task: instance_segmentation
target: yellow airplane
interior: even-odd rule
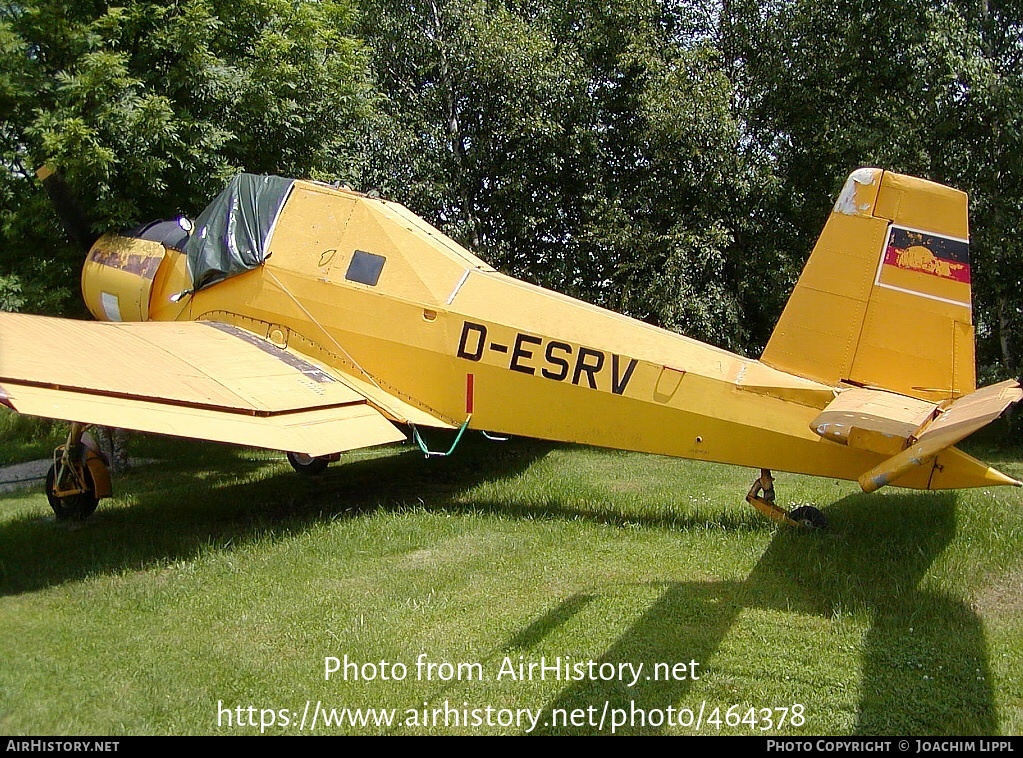
[[[924,490],[1021,484],[953,447],[1023,397],[1015,380],[976,390],[966,195],[947,186],[865,167],[850,175],[760,361],[745,358],[503,275],[400,205],[316,182],[241,174],[194,220],[160,221],[127,233],[103,235],[91,245],[81,278],[85,302],[99,323],[0,313],[0,402],[18,412],[74,422],[48,476],[47,493],[58,518],[85,518],[111,490],[109,472],[84,428],[95,424],[283,450],[297,471],[317,474],[346,450],[403,440],[409,435],[431,456],[417,429],[431,426],[461,433],[470,429],[734,464],[761,469],[746,499],[781,522],[823,527],[823,514],[809,506],[787,512],[774,503],[772,469],[857,481],[867,493],[887,484]]]

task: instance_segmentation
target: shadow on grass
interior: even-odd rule
[[[283,462],[279,472],[262,479],[267,459],[245,459],[246,451],[226,446],[165,442],[160,452],[167,456],[158,468],[144,468],[128,474],[116,485],[120,491],[131,493],[128,504],[101,505],[96,514],[82,525],[56,524],[51,517],[22,517],[0,524],[0,596],[36,590],[91,576],[146,568],[162,562],[191,559],[205,547],[227,548],[270,535],[286,537],[321,522],[353,517],[379,508],[449,507],[452,497],[479,484],[517,475],[550,450],[550,445],[532,442],[489,443],[465,441],[466,455],[428,461],[412,446],[377,457],[335,464],[322,477],[305,477],[295,473]]]
[[[463,501],[462,495],[481,484],[518,476],[558,445],[524,438],[496,444],[475,436],[465,438],[456,457],[426,460],[411,444],[371,458],[349,460],[331,466],[322,477],[303,477],[282,462],[280,472],[264,478],[267,458],[253,458],[251,452],[231,446],[166,439],[146,440],[137,456],[160,459],[158,464],[127,473],[114,487],[130,494],[128,503],[102,504],[95,514],[82,525],[55,524],[52,517],[22,517],[0,524],[0,596],[31,591],[100,574],[143,569],[160,562],[192,559],[202,548],[238,545],[270,534],[288,536],[321,522],[357,516],[368,511],[425,507],[435,512],[498,514],[510,518],[585,520],[613,526],[635,525],[676,529],[706,526],[707,518],[694,514],[635,515],[608,507],[579,507],[546,500],[542,503]],[[721,515],[713,525],[721,530],[770,529],[770,525],[749,511],[733,511]]]
[[[919,588],[929,567],[954,536],[955,500],[951,495],[891,495],[865,502],[867,496],[853,494],[827,509],[833,533],[817,534],[780,530],[746,581],[664,583],[658,600],[600,657],[599,662],[710,662],[744,608],[760,608],[832,617],[848,611],[867,612],[873,621],[865,640],[859,687],[860,698],[855,729],[856,734],[992,735],[998,727],[983,632],[977,615],[957,600]],[[598,718],[605,702],[631,713],[663,713],[668,706],[695,707],[686,699],[693,682],[641,680],[631,687],[616,678],[612,680],[568,684],[547,707],[546,713],[582,714],[595,705]],[[542,631],[566,621],[542,618],[519,633],[507,644],[508,650],[540,642]],[[663,715],[654,715],[653,721],[619,729],[619,733],[657,733],[664,730]],[[593,595],[565,600],[558,609],[569,615],[595,599]],[[559,723],[536,733],[582,733],[588,729]],[[827,648],[802,640],[808,655],[828,656]],[[814,734],[812,713],[807,712],[804,733]],[[751,703],[740,708],[781,706],[788,703]],[[786,647],[798,649],[797,641],[785,640]],[[704,722],[703,734],[716,731]]]
[[[952,539],[955,526],[954,495],[900,494],[886,497],[852,495],[826,508],[833,530],[825,535],[779,530],[751,573],[743,582],[662,582],[658,599],[601,657],[600,662],[711,661],[744,608],[762,608],[830,617],[851,611],[868,613],[873,621],[864,643],[855,731],[861,734],[995,734],[998,728],[980,619],[959,601],[920,587],[928,569]],[[462,503],[459,496],[482,483],[518,476],[554,446],[529,440],[496,445],[468,440],[455,458],[427,461],[414,449],[333,466],[322,479],[304,479],[285,468],[264,479],[267,460],[247,460],[233,448],[175,443],[172,456],[155,471],[131,474],[122,484],[138,503],[103,509],[78,531],[55,527],[51,519],[21,518],[0,525],[0,595],[37,590],[90,576],[140,570],[168,561],[188,560],[206,548],[224,549],[269,535],[290,536],[325,521],[355,517],[368,510],[428,507],[432,510],[494,512],[527,518],[582,518],[601,523],[680,528],[705,524],[696,515],[637,517],[609,509],[587,511],[554,501],[541,504]],[[570,684],[547,707],[571,711],[605,703],[648,710],[687,706],[691,682],[641,681],[631,688],[618,681]],[[509,652],[530,650],[600,596],[573,595],[511,637],[504,645]],[[726,516],[725,529],[771,528],[744,516]],[[934,670],[934,661],[956,661],[955,670]],[[649,724],[630,731],[655,733],[663,727]],[[808,655],[829,654],[809,641]]]

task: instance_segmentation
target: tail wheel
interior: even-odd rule
[[[329,457],[320,457],[310,456],[305,454],[288,452],[286,454],[288,461],[295,471],[301,474],[311,476],[322,474],[328,466],[330,461]]]
[[[828,521],[824,514],[818,509],[812,506],[802,506],[794,509],[787,514],[788,518],[804,527],[814,530],[825,530],[828,526]]]
[[[86,487],[85,491],[75,495],[60,497],[54,494],[56,479],[56,463],[50,467],[47,474],[45,486],[48,501],[58,521],[81,521],[89,517],[96,509],[99,500],[96,495],[92,476],[87,466],[81,466],[81,473]]]

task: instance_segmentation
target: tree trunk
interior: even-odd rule
[[[108,459],[110,467],[112,473],[120,473],[126,471],[131,467],[128,452],[128,433],[126,429],[101,426],[96,428],[101,449]]]
[[[1004,295],[999,295],[998,300],[999,338],[1000,347],[1003,364],[1008,371],[1015,373],[1015,358],[1010,341],[1011,331],[1011,322],[1009,316],[1009,306],[1007,299]]]

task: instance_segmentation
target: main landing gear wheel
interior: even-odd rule
[[[802,527],[815,530],[822,530],[827,528],[828,524],[827,519],[821,511],[811,506],[801,506],[789,512],[775,503],[776,497],[771,472],[767,469],[762,469],[761,474],[754,482],[746,497],[747,501],[756,509],[776,522],[790,526]]]
[[[313,476],[321,474],[326,470],[330,462],[329,457],[315,457],[300,453],[287,452],[286,455],[289,463],[295,471],[301,474],[309,476]]]
[[[87,466],[81,466],[81,474],[84,480],[85,490],[77,494],[63,497],[59,497],[54,493],[56,481],[56,475],[57,463],[49,468],[46,478],[45,487],[48,501],[58,521],[82,521],[89,517],[96,509],[99,500],[96,496],[92,476]]]

